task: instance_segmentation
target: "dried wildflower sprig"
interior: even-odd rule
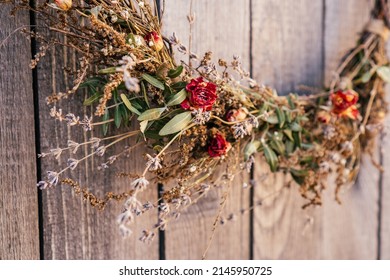
[[[307,200],[306,206],[321,204],[321,195],[330,173],[336,173],[336,196],[342,186],[354,181],[358,173],[362,151],[373,155],[375,136],[381,131],[386,113],[384,83],[390,81],[390,69],[384,46],[390,30],[385,0],[376,1],[372,20],[363,33],[356,47],[347,54],[336,71],[329,88],[309,96],[288,95],[280,97],[272,87],[257,84],[242,66],[237,55],[230,62],[220,59],[215,64],[210,51],[201,56],[193,53],[173,34],[168,40],[161,35],[161,25],[156,12],[148,1],[134,0],[117,1],[99,0],[77,1],[61,0],[31,8],[26,0],[14,2],[15,9],[32,9],[41,19],[43,26],[31,35],[41,44],[40,51],[32,62],[33,67],[55,45],[69,46],[79,54],[80,60],[72,88],[62,93],[55,93],[46,99],[50,105],[84,88],[89,93],[83,105],[95,107],[91,113],[97,121],[88,116],[81,119],[78,114],[65,114],[54,106],[50,114],[57,120],[64,121],[70,126],[81,126],[88,134],[93,127],[101,126],[105,136],[109,130],[114,134],[80,143],[69,140],[66,148],[53,148],[40,156],[51,155],[59,159],[64,149],[77,153],[80,146],[92,146],[92,151],[80,159],[68,158],[66,167],[59,171],[49,171],[46,179],[38,184],[42,189],[62,182],[69,185],[100,209],[108,202],[107,198],[100,200],[82,189],[73,180],[61,178],[64,171],[76,169],[79,163],[95,155],[102,156],[114,145],[121,145],[130,137],[137,138],[138,144],[123,149],[121,153],[112,155],[98,167],[106,169],[120,157],[141,144],[151,150],[145,155],[145,168],[141,174],[120,174],[132,179],[122,211],[118,218],[121,232],[125,235],[132,233],[129,226],[136,217],[155,207],[159,208],[159,222],[155,228],[144,231],[141,240],[150,243],[158,230],[165,229],[169,221],[178,217],[182,211],[206,195],[209,190],[229,182],[240,172],[250,171],[258,154],[265,158],[272,172],[281,171],[288,175],[300,186],[299,191]],[[138,193],[149,187],[151,181],[165,182],[174,180],[175,186],[163,193],[160,201],[144,203],[137,200]],[[188,55],[188,62],[175,63],[174,51]],[[46,30],[64,35],[66,40],[45,36]],[[222,166],[227,166],[219,179],[213,177]],[[216,218],[215,228],[222,215],[222,206]],[[117,132],[123,125],[128,130],[124,134]],[[191,26],[195,18],[191,14],[188,18]],[[224,206],[228,191],[225,191],[222,201]],[[110,194],[110,199],[126,198]]]

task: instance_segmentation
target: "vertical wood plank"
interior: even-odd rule
[[[296,1],[270,0],[253,1],[252,9],[253,19],[253,76],[259,82],[273,86],[282,94],[297,91],[299,85],[321,87],[323,71],[323,46],[322,42],[323,34],[322,26],[323,22],[323,5],[321,1],[300,0]],[[301,206],[306,202],[300,197],[296,184],[287,189],[287,179],[282,175],[270,174],[265,164],[259,163],[264,159],[258,159],[255,166],[255,203],[261,202],[261,206],[257,206],[254,211],[254,259],[312,259],[319,258],[319,248],[320,230],[318,210],[312,208],[301,210]]]
[[[381,147],[381,161],[384,171],[381,175],[380,186],[381,190],[379,199],[381,200],[380,204],[381,206],[379,210],[380,212],[380,226],[379,230],[380,238],[378,246],[379,246],[378,258],[386,260],[390,260],[390,159],[387,157],[390,146],[390,116],[387,114],[384,130],[384,134],[382,138]],[[390,102],[390,86],[387,85],[386,89],[388,96],[387,101]],[[387,49],[390,50],[390,43],[388,43]]]
[[[355,185],[345,191],[341,196],[343,204],[339,205],[334,202],[333,188],[327,189],[322,214],[322,258],[329,259],[375,259],[377,255],[378,206],[378,185],[380,172],[371,163],[369,157],[364,157],[359,176]],[[357,41],[362,30],[369,20],[374,1],[366,0],[356,1],[350,0],[346,1],[326,0],[325,36],[325,78],[327,85],[331,78],[332,73],[339,63],[342,57]]]
[[[124,240],[120,234],[116,219],[121,210],[123,202],[117,203],[111,202],[103,212],[93,208],[67,186],[58,187],[43,192],[44,240],[44,259],[158,259],[158,237],[149,245],[144,244],[138,240],[143,229],[151,229],[157,221],[157,213],[153,210],[148,214],[136,220],[136,224],[132,226],[133,234],[128,238]],[[40,134],[42,152],[48,151],[50,148],[65,147],[68,139],[81,143],[92,137],[102,137],[101,127],[94,128],[91,136],[84,133],[81,127],[69,128],[63,123],[59,123],[48,116],[50,107],[45,104],[45,98],[54,92],[63,91],[70,87],[74,78],[63,71],[63,67],[75,68],[78,61],[75,53],[65,47],[59,45],[49,51],[45,58],[41,60],[38,71],[39,85],[41,136]],[[123,151],[125,144],[134,146],[134,141],[130,141],[112,149],[102,157],[93,157],[82,163],[74,171],[65,174],[79,182],[99,197],[103,197],[106,192],[122,193],[130,190],[131,180],[115,176],[120,172],[136,173],[143,171],[145,164],[143,160],[144,150],[140,148],[131,153],[129,157],[121,157],[108,169],[98,170],[98,165],[107,161],[109,156]],[[84,98],[83,93],[79,93],[69,99],[61,101],[57,107],[61,107],[64,113],[73,113],[82,117],[87,111],[82,105]],[[42,170],[58,169],[59,163],[64,166],[68,157],[80,158],[90,153],[90,147],[84,146],[75,156],[65,152],[61,158],[61,162],[54,159],[43,159]],[[157,201],[157,189],[152,186],[137,197],[142,201]]]
[[[0,259],[39,259],[38,204],[37,190],[35,186],[36,182],[36,166],[34,120],[34,107],[32,81],[32,75],[28,65],[31,55],[30,42],[19,33],[14,34],[4,41],[14,30],[24,25],[29,26],[29,13],[18,13],[16,17],[10,17],[10,8],[3,4],[0,11],[0,41],[5,43],[0,49],[0,164]]]
[[[214,1],[198,0],[193,2],[193,12],[196,18],[193,28],[193,42],[191,50],[201,56],[207,51],[213,51],[213,56],[217,63],[218,58],[229,60],[235,55],[239,55],[244,66],[249,70],[249,37],[250,29],[249,0],[220,0]],[[217,214],[222,195],[221,191],[213,191],[206,198],[194,205],[187,211],[181,215],[180,219],[171,223],[165,233],[166,259],[200,259],[206,248],[208,240],[211,234],[212,225]],[[250,234],[249,215],[239,215],[241,209],[247,209],[249,205],[249,190],[243,190],[242,186],[244,181],[249,182],[249,175],[239,175],[231,184],[228,202],[223,212],[226,215],[233,213],[238,215],[236,220],[219,226],[207,255],[207,259],[249,259]],[[166,1],[165,14],[163,20],[165,34],[169,35],[175,32],[184,45],[188,46],[189,28],[186,18],[190,11],[190,1]]]

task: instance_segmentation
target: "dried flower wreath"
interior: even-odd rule
[[[272,87],[257,84],[242,67],[237,56],[230,63],[219,58],[218,65],[213,63],[210,51],[200,58],[183,45],[175,35],[165,39],[161,34],[161,24],[156,10],[145,0],[87,0],[81,1],[57,0],[32,7],[27,0],[12,1],[15,10],[28,9],[41,15],[47,28],[67,36],[67,45],[78,52],[80,60],[73,88],[65,92],[59,92],[47,97],[47,103],[52,106],[50,114],[54,118],[71,126],[81,126],[87,132],[100,125],[105,136],[100,138],[92,137],[82,144],[69,140],[66,148],[55,148],[39,155],[59,157],[66,149],[76,154],[79,147],[90,146],[92,152],[81,158],[68,158],[66,167],[58,171],[48,171],[46,179],[37,184],[42,190],[61,183],[70,186],[98,209],[103,209],[109,200],[124,201],[123,211],[118,217],[121,233],[130,234],[129,224],[138,216],[155,207],[160,207],[159,222],[153,230],[144,232],[140,240],[151,241],[157,229],[163,230],[170,219],[200,199],[219,182],[212,177],[218,167],[225,164],[229,167],[221,180],[228,180],[241,171],[250,171],[257,153],[264,157],[272,172],[280,171],[290,175],[299,186],[300,193],[309,202],[304,206],[321,204],[321,192],[330,173],[335,173],[336,194],[343,185],[354,181],[357,175],[362,152],[372,155],[376,135],[381,131],[387,108],[385,98],[384,83],[390,81],[390,70],[385,48],[390,26],[386,0],[377,1],[369,24],[362,34],[357,46],[345,55],[329,88],[309,96],[288,95],[280,97]],[[110,148],[135,137],[139,143],[126,148],[119,154],[112,155],[99,168],[108,168],[120,156],[142,145],[150,149],[150,154],[145,154],[146,164],[142,174],[124,174],[132,179],[131,188],[125,193],[116,195],[110,192],[101,200],[72,179],[63,177],[64,171],[76,169],[78,164],[93,156],[101,156],[110,152]],[[87,89],[89,96],[83,103],[88,106],[95,105],[94,116],[80,117],[71,113],[65,114],[54,104],[81,89]],[[141,203],[136,195],[148,187],[150,179],[160,182],[175,180],[176,186],[164,192],[160,203]],[[46,51],[60,42],[38,33],[24,30],[40,42],[40,50],[30,66],[35,67]],[[174,61],[174,49],[189,56],[189,63]],[[121,125],[128,128],[126,133],[115,133]],[[136,124],[137,129],[131,129],[130,123]],[[110,125],[112,135],[106,135]]]

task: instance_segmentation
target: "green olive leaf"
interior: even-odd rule
[[[163,83],[154,77],[150,75],[145,73],[145,74],[142,75],[142,78],[155,87],[160,89],[163,90],[164,90],[164,86],[165,87]]]
[[[168,101],[167,106],[174,106],[182,103],[187,97],[187,93],[185,89],[183,89],[177,93]]]
[[[273,150],[267,145],[263,145],[264,151],[264,155],[268,164],[269,165],[272,172],[278,171],[277,170],[278,164],[278,160],[277,156]]]
[[[125,94],[121,94],[120,96],[123,102],[128,109],[132,112],[137,115],[141,115],[141,113],[133,106],[132,105],[130,101]]]
[[[244,150],[244,159],[247,160],[248,160],[251,155],[257,152],[257,151],[261,144],[261,142],[257,140],[253,141],[252,141],[247,144]]]
[[[279,124],[279,128],[282,128],[284,126],[286,118],[285,119],[285,114],[283,112],[280,108],[276,108],[276,113],[278,120]]]
[[[116,71],[117,67],[111,67],[103,69],[102,69],[98,71],[98,74],[111,74],[116,73]]]
[[[276,115],[272,115],[268,117],[264,120],[267,122],[271,124],[278,124],[279,122],[279,120],[277,116]]]
[[[179,66],[175,69],[172,69],[168,71],[168,77],[172,78],[172,79],[177,77],[181,75],[179,74],[181,74],[183,70],[183,66],[181,65]]]
[[[154,120],[158,119],[161,115],[166,109],[165,107],[163,108],[155,108],[147,110],[141,114],[139,115],[137,119],[140,121],[148,120]]]
[[[119,106],[117,106],[115,107],[114,120],[115,125],[118,129],[120,127],[122,119],[122,117],[121,113],[119,109]]]
[[[376,71],[376,72],[381,79],[387,83],[390,83],[390,67],[386,66],[383,66],[379,67]]]
[[[174,117],[167,123],[165,125],[159,132],[159,135],[162,136],[169,135],[180,131],[188,126],[192,119],[191,112],[184,112],[179,114]]]

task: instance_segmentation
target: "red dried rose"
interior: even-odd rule
[[[339,91],[331,94],[330,98],[332,102],[333,106],[332,113],[333,113],[339,117],[348,117],[352,119],[357,119],[359,115],[359,112],[355,104],[357,103],[358,99],[359,98],[357,93],[353,91]]]
[[[226,155],[229,150],[231,149],[231,145],[221,134],[217,133],[211,140],[208,147],[208,153],[210,156],[211,157],[220,157]]]
[[[181,103],[181,107],[186,110],[201,109],[204,111],[210,111],[217,98],[216,89],[216,84],[209,82],[205,82],[202,77],[198,77],[197,79],[193,79],[187,84],[186,89],[189,94],[189,97]]]
[[[157,32],[153,31],[149,33],[144,37],[144,38],[148,45],[148,46],[157,51],[160,51],[164,46],[163,40],[162,38]]]

